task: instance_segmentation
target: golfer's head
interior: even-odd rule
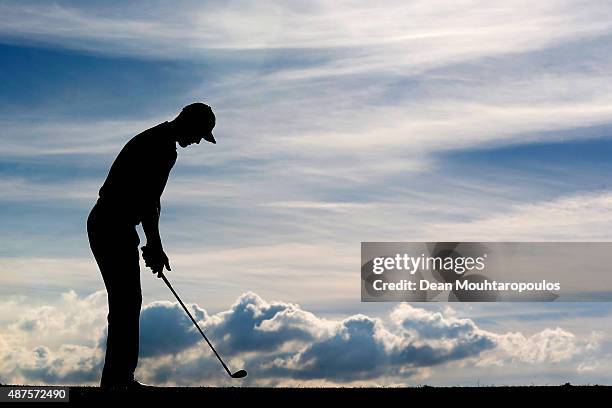
[[[202,139],[214,144],[217,143],[212,133],[216,119],[211,107],[203,103],[194,103],[184,107],[178,116],[173,121],[177,126],[179,134],[177,136],[178,143],[181,147],[185,147],[194,143],[199,144]]]

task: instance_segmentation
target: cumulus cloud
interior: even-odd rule
[[[564,363],[574,365],[576,372],[583,372],[596,355],[601,338],[582,338],[562,328],[547,328],[529,336],[520,332],[499,333],[483,330],[472,320],[458,317],[450,310],[434,311],[403,304],[396,306],[387,319],[358,315],[341,318],[324,318],[302,309],[299,305],[283,302],[269,302],[254,293],[245,293],[227,310],[211,315],[195,304],[188,306],[234,370],[245,366],[250,373],[245,385],[282,385],[302,383],[325,385],[354,383],[376,385],[415,381],[453,364],[480,367],[528,366]],[[82,298],[69,291],[57,304],[33,308],[3,325],[0,334],[0,381],[11,383],[67,383],[92,384],[98,380],[103,360],[106,310],[103,291]],[[144,307],[141,316],[141,358],[137,376],[156,384],[178,385],[226,384],[218,364],[178,305],[170,302],[152,302]]]
[[[71,291],[62,295],[61,299],[52,305],[32,308],[28,308],[27,303],[28,299],[20,298],[19,303],[19,313],[2,325],[0,331],[0,382],[22,384],[91,383],[97,381],[101,368],[103,353],[99,346],[101,338],[104,334],[106,307],[106,297],[104,292],[98,292],[85,297],[78,297],[75,292]]]
[[[140,357],[149,357],[176,353],[199,342],[199,336],[193,324],[182,308],[178,303],[162,302],[153,302],[145,307],[141,312],[140,329]],[[208,319],[208,316],[205,310],[201,309],[196,305],[190,305],[190,311],[196,320]]]
[[[330,328],[327,322],[291,303],[275,302],[268,303],[254,293],[247,293],[239,298],[229,311],[218,314],[209,326],[223,338],[223,344],[230,352],[265,351],[277,350],[289,342],[308,342],[322,337]]]
[[[598,348],[598,335],[596,334],[584,339],[577,339],[575,335],[558,327],[554,329],[546,329],[531,336],[526,336],[521,333],[511,333],[495,337],[500,348],[504,352],[499,355],[511,363],[526,363],[530,364],[557,363],[565,362],[582,353],[588,353]],[[581,364],[578,369],[583,365]]]

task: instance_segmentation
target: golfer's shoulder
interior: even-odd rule
[[[176,160],[176,156],[177,156],[175,143],[171,136],[166,121],[144,131],[132,138],[129,143],[134,151],[145,155],[151,158],[156,158],[169,161]]]
[[[168,134],[167,122],[164,122],[147,129],[138,134],[131,139],[129,143],[140,145],[148,146],[158,144],[164,139],[164,136]]]

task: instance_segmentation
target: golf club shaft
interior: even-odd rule
[[[206,341],[215,355],[218,359],[229,376],[232,377],[232,374],[220,356],[217,352],[212,344],[201,329],[196,321],[180,298],[169,282],[165,275],[160,271],[159,275],[174,295],[189,317],[200,333]]]

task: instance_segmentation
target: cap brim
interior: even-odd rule
[[[212,133],[211,133],[205,136],[204,135],[204,139],[209,142],[215,144],[217,143]]]

